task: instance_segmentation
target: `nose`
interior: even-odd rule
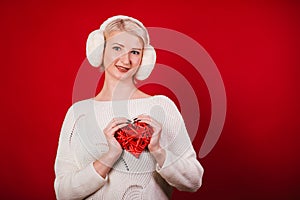
[[[125,65],[129,65],[130,63],[130,53],[128,52],[124,54],[120,57],[120,61]]]

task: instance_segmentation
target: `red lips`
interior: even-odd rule
[[[125,73],[123,72],[127,72],[130,68],[127,68],[122,66],[116,65],[116,67],[119,71]]]
[[[153,132],[154,132],[152,127],[146,123],[137,121],[133,121],[135,122],[131,123],[115,132],[115,137],[122,147],[124,149],[132,154],[138,159],[143,150],[147,148],[147,147],[150,142]]]

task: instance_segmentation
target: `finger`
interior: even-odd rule
[[[118,127],[118,125],[124,125],[124,126],[128,125],[129,121],[128,123],[126,118],[113,118],[108,124],[106,127],[103,131],[106,135],[107,134],[112,131],[110,130],[114,128],[114,127]]]
[[[146,123],[152,126],[159,127],[161,126],[159,122],[158,122],[152,118],[148,119],[150,118],[141,118],[137,119],[141,122],[142,122]]]
[[[121,118],[113,118],[107,126],[108,129],[110,129],[120,124],[126,124],[124,123],[128,124],[129,123],[127,119],[123,117],[119,117]]]
[[[137,122],[141,122],[146,123],[150,125],[151,122],[152,124],[152,120],[145,118],[139,118],[139,119],[135,121]]]
[[[116,117],[112,119],[108,124],[111,124],[109,125],[114,124],[117,122],[122,121],[126,121],[128,120],[124,117]]]
[[[140,115],[138,116],[136,121],[145,120],[151,121],[154,120],[150,117],[152,116],[147,115]]]
[[[144,114],[140,114],[142,115],[138,115],[137,118],[134,119],[145,118],[151,119],[151,116]]]
[[[117,125],[109,130],[107,133],[107,135],[112,136],[114,136],[115,132],[120,129],[128,125],[126,124],[121,124]]]

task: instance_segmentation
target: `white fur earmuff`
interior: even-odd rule
[[[140,80],[144,80],[149,77],[154,67],[156,60],[156,54],[155,50],[150,44],[149,35],[146,28],[144,26],[141,22],[131,17],[126,16],[122,15],[118,15],[107,19],[100,27],[100,29],[98,29],[90,33],[87,40],[86,47],[86,55],[89,62],[93,67],[99,67],[102,65],[105,42],[104,34],[103,33],[107,25],[116,20],[121,19],[128,19],[136,23],[144,29],[147,34],[147,44],[144,44],[144,47],[142,60],[141,65],[135,76],[136,79]]]

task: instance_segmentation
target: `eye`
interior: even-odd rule
[[[121,47],[115,46],[111,48],[116,51],[120,51],[122,49],[120,48]]]
[[[131,53],[135,55],[140,55],[140,52],[135,50],[131,51]]]

